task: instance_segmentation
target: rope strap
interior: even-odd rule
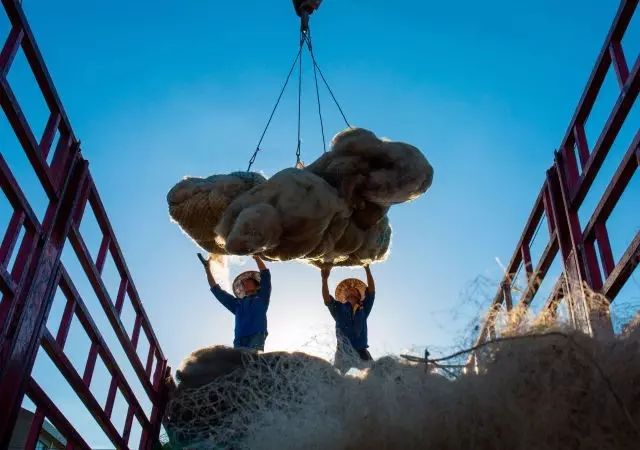
[[[301,158],[302,143],[301,130],[302,120],[301,115],[302,111],[303,77],[303,61],[302,54],[305,44],[311,57],[314,74],[315,87],[318,113],[323,143],[323,151],[326,152],[327,148],[320,97],[318,78],[319,74],[333,101],[336,105],[347,127],[352,128],[345,115],[343,110],[317,62],[313,49],[310,31],[308,27],[308,22],[301,27],[299,44],[297,53],[292,64],[262,133],[248,164],[247,172],[251,171],[251,169],[256,160],[258,153],[262,150],[261,145],[272,122],[273,118],[291,78],[293,72],[298,64],[298,101],[297,124],[296,167],[302,167]]]

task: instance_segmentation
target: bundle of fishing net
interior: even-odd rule
[[[447,365],[465,361],[470,353],[464,351],[459,358],[431,363],[427,371],[425,364],[411,363],[392,357],[380,358],[368,369],[353,376],[341,376],[323,362],[300,354],[282,355],[272,360],[255,358],[247,360],[241,368],[220,376],[213,370],[213,381],[193,388],[180,385],[170,401],[166,427],[174,437],[186,438],[183,442],[173,441],[177,448],[317,449],[470,449],[636,449],[640,438],[640,336],[635,332],[608,342],[599,342],[581,334],[560,328],[538,328],[525,334],[505,336],[481,349],[482,357],[474,368],[465,372],[458,369],[446,369]]]
[[[182,228],[199,246],[213,254],[223,254],[225,250],[216,243],[216,235],[212,233],[227,208],[236,197],[267,181],[266,178],[257,173],[249,172],[235,172],[228,175],[215,175],[205,178],[187,177],[173,187],[167,197],[171,217],[180,224]]]
[[[299,399],[308,399],[308,393],[301,390],[307,388],[306,384],[296,381],[300,377],[310,380],[317,380],[321,386],[335,386],[339,375],[327,361],[301,353],[274,352],[261,355],[220,346],[215,346],[197,350],[184,360],[176,374],[179,384],[171,396],[165,414],[164,425],[173,448],[237,448],[249,434],[255,417],[265,414],[270,410],[287,409]]]
[[[391,205],[414,200],[431,186],[434,171],[420,150],[408,144],[381,140],[368,130],[350,128],[334,137],[331,150],[304,169],[291,168],[280,171],[268,180],[256,173],[217,175],[207,178],[187,178],[172,188],[167,197],[170,215],[196,243],[211,253],[240,255],[257,254],[269,260],[288,260],[301,259],[318,265],[324,263],[352,266],[383,260],[389,252],[391,229],[386,215]]]

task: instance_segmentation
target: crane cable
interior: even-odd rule
[[[276,111],[279,105],[297,64],[298,68],[298,105],[297,128],[296,167],[301,167],[301,149],[302,145],[301,132],[301,126],[302,122],[301,117],[303,87],[302,89],[303,66],[303,52],[305,44],[309,52],[313,66],[318,113],[323,142],[323,149],[326,153],[326,141],[319,90],[318,75],[319,74],[333,101],[336,105],[344,121],[348,128],[352,128],[341,106],[318,64],[313,50],[313,46],[310,31],[307,23],[303,22],[300,32],[300,36],[298,50],[278,96],[275,104],[271,112],[254,151],[249,161],[247,171],[250,172],[259,152],[262,150],[261,145],[271,124]]]
[[[303,68],[302,64],[303,60],[303,56],[301,52],[299,60],[298,92],[298,104],[297,127],[297,137],[296,160],[296,167],[300,167],[301,163],[300,157],[301,153],[301,114],[302,92],[302,86]],[[300,35],[300,49],[302,49],[304,45],[305,41],[305,32],[301,28]]]

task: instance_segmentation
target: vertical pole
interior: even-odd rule
[[[556,221],[559,225],[558,232],[558,237],[563,258],[568,289],[568,306],[573,309],[572,314],[576,321],[577,328],[597,338],[607,339],[614,336],[608,305],[594,303],[594,294],[600,287],[601,277],[600,272],[596,259],[587,254],[577,211],[570,201],[573,186],[567,178],[564,170],[563,157],[564,153],[556,152],[554,165],[548,174]]]
[[[1,375],[2,381],[0,385],[0,415],[0,449],[5,449],[10,440],[24,395],[28,378],[36,358],[47,317],[57,287],[56,285],[61,253],[72,221],[72,213],[77,205],[82,186],[87,182],[88,163],[79,156],[78,148],[76,161],[68,175],[59,203],[50,218],[51,226],[38,244],[33,262],[33,270],[28,274],[31,280],[19,317],[16,317],[17,327],[9,346],[6,364]]]

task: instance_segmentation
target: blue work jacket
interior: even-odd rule
[[[354,312],[352,306],[348,302],[342,303],[337,301],[332,296],[327,306],[336,323],[336,336],[338,340],[338,346],[345,340],[351,343],[355,350],[360,350],[368,348],[368,340],[367,319],[373,307],[375,296],[367,290],[365,297],[362,303]]]
[[[259,333],[267,333],[267,319],[266,315],[269,305],[271,290],[271,278],[269,270],[262,270],[260,273],[260,286],[258,291],[255,295],[249,296],[239,299],[225,291],[218,285],[215,286],[210,290],[219,302],[235,315],[235,339],[253,335]]]

